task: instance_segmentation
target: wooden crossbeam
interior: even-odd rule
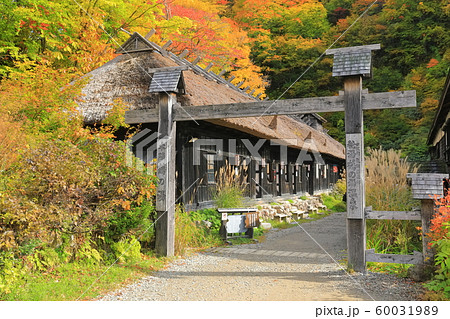
[[[198,64],[201,60],[201,59],[202,58],[198,57],[191,63],[194,65]]]
[[[320,97],[295,99],[272,101],[268,100],[255,102],[226,104],[195,106],[184,106],[176,105],[174,108],[174,121],[180,121],[231,118],[268,116],[275,115],[304,114],[312,113],[344,111],[344,96],[333,96],[331,97]],[[415,91],[400,91],[394,92],[362,94],[362,104],[363,110],[394,108],[412,107],[416,107],[416,96]],[[150,123],[158,122],[158,109],[145,109],[143,110],[137,110],[127,111],[125,115],[125,121],[127,124]]]
[[[170,40],[164,44],[161,48],[163,50],[167,50],[167,48],[173,44],[173,41]]]
[[[390,220],[421,220],[421,211],[372,211],[372,207],[366,207],[365,210],[365,218],[367,219]]]
[[[207,72],[209,71],[214,64],[213,63],[209,63],[207,67],[204,68],[204,71]]]
[[[189,53],[190,52],[186,49],[184,50],[183,51],[178,57],[181,59],[185,58]]]
[[[155,29],[151,29],[145,36],[145,39],[149,40],[156,32],[156,31]]]

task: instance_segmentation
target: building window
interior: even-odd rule
[[[215,154],[206,154],[207,166],[207,183],[210,184],[215,184],[215,164],[214,157],[215,159]]]

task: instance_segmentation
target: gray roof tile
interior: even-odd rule
[[[178,85],[181,79],[182,75],[181,70],[169,70],[167,71],[160,71],[153,74],[149,90],[150,93],[171,92],[178,92]]]
[[[379,45],[366,45],[368,46],[346,47],[348,48],[331,49],[326,51],[327,54],[334,54],[334,61],[332,75],[335,76],[342,76],[361,75],[370,77],[371,73],[371,51],[381,48]]]

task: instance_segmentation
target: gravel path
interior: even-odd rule
[[[166,301],[181,300],[186,301],[209,300],[258,300],[262,301],[275,300],[298,300],[302,301],[317,300],[323,301],[330,300],[417,300],[422,292],[420,284],[391,275],[376,273],[370,273],[365,276],[357,274],[349,275],[339,266],[338,261],[345,257],[346,241],[345,213],[336,213],[322,219],[284,230],[274,230],[268,233],[263,243],[216,248],[173,262],[169,267],[124,288],[110,293],[99,300],[143,300]]]

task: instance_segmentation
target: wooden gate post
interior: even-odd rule
[[[364,212],[365,198],[364,180],[365,176],[364,171],[364,156],[363,123],[362,96],[362,76],[351,76],[345,78],[344,83],[345,128],[346,134],[346,166],[347,188],[347,234],[348,256],[348,267],[358,272],[366,273],[366,267],[365,254],[366,246],[366,232]]]
[[[156,202],[157,217],[155,234],[156,238],[156,254],[163,256],[174,256],[175,230],[175,167],[176,123],[173,119],[173,106],[176,102],[176,95],[172,93],[159,93],[159,114],[157,156],[157,176],[159,180],[157,189]]]

